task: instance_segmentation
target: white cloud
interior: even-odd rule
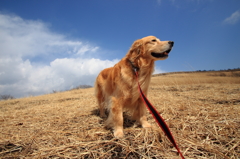
[[[160,69],[160,68],[155,66],[155,68],[153,74],[165,73],[163,72],[166,72]]]
[[[35,66],[31,64],[29,60],[23,61],[20,59],[15,61],[11,61],[3,63],[7,68],[5,67],[4,74],[1,74],[0,86],[1,90],[1,94],[9,94],[13,95],[17,97],[23,96],[43,94],[52,92],[54,90],[58,90],[58,91],[71,89],[81,84],[93,85],[95,79],[98,73],[104,68],[113,66],[118,60],[111,61],[105,60],[94,59],[68,58],[61,59],[56,59],[50,63],[50,65]]]
[[[50,30],[48,25],[40,21],[25,20],[15,15],[0,14],[0,49],[1,47],[0,56],[0,94],[9,94],[16,97],[20,97],[50,93],[54,90],[67,90],[82,84],[93,85],[95,78],[100,71],[101,70],[107,67],[113,66],[118,60],[108,61],[110,60],[102,60],[88,57],[93,53],[99,51],[100,47],[81,41],[69,39],[63,35],[55,33]]]
[[[75,50],[75,51],[77,55],[84,55],[85,53],[90,51],[91,52],[95,52],[100,48],[98,47],[94,47],[87,45],[83,46],[80,48],[81,49]]]
[[[239,11],[235,11],[235,12],[231,14],[231,16],[225,19],[224,22],[226,24],[232,24],[232,25],[237,23],[240,19],[240,11],[238,10]]]

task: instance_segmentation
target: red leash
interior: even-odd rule
[[[138,81],[138,74],[136,70],[134,68],[134,72],[135,70],[138,86],[138,88],[141,95],[142,99],[150,112],[151,112],[152,115],[155,119],[158,124],[164,132],[165,134],[177,150],[182,159],[184,159],[184,157],[181,152],[177,145],[175,140],[169,128],[165,122],[164,120],[153,106],[146,97],[141,89],[140,85]]]

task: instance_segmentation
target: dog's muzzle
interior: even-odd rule
[[[174,44],[174,42],[173,41],[169,41],[168,43],[170,46],[169,47],[171,48],[161,53],[156,53],[152,52],[151,55],[156,58],[163,58],[168,57],[168,55],[172,49],[172,48]]]

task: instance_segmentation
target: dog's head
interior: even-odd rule
[[[151,59],[155,61],[158,60],[164,60],[168,58],[168,54],[169,54],[174,44],[174,42],[172,41],[162,41],[154,36],[148,36],[141,39],[137,40],[133,43],[131,48],[130,49],[129,54],[133,59],[133,57],[136,58],[142,56],[140,57]]]

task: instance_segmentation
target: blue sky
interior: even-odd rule
[[[234,68],[240,67],[240,0],[234,0],[133,0],[94,0],[80,1],[74,0],[70,1],[66,0],[0,0],[0,94],[10,94],[16,97],[19,97],[49,93],[55,90],[65,90],[73,88],[81,84],[86,84],[93,85],[96,75],[103,69],[111,66],[124,57],[133,42],[138,39],[150,35],[156,36],[162,40],[171,40],[175,42],[174,47],[167,60],[156,62],[156,73],[165,72],[205,70],[214,70]]]

